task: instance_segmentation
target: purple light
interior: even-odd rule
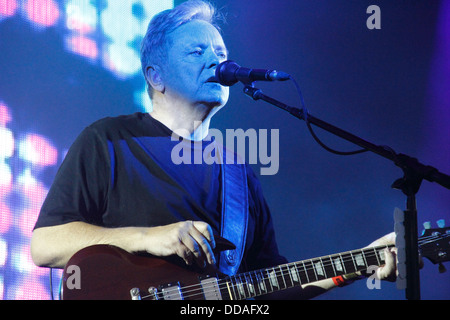
[[[0,17],[2,16],[9,17],[14,15],[15,14],[18,7],[17,1],[15,0],[0,0]]]
[[[0,102],[0,126],[6,126],[12,119],[11,114],[8,108],[4,103]]]
[[[98,50],[97,43],[93,40],[81,35],[75,35],[77,36],[73,36],[68,39],[68,45],[70,50],[75,53],[88,58],[92,59],[96,59],[98,56]]]
[[[50,0],[29,0],[26,5],[27,14],[30,20],[38,25],[48,27],[56,24],[60,16],[58,5],[54,1]]]
[[[13,119],[13,114],[6,104],[0,102],[0,270],[7,278],[0,277],[0,297],[7,299],[49,299],[49,291],[46,285],[48,277],[48,268],[37,268],[31,259],[30,250],[30,240],[33,228],[39,213],[40,208],[48,191],[47,187],[39,179],[39,173],[43,168],[57,165],[59,152],[50,140],[41,135],[33,133],[26,134],[15,143],[15,132],[7,126]],[[27,165],[19,171],[15,171],[11,164],[24,161]],[[20,198],[13,200],[13,194],[21,194]]]
[[[436,46],[431,66],[427,110],[425,117],[426,126],[425,131],[427,149],[426,153],[441,155],[435,164],[443,171],[450,169],[450,125],[450,30],[450,1],[442,1],[437,25],[436,42]]]
[[[44,166],[48,166],[55,165],[57,161],[58,156],[58,152],[49,140],[37,134],[29,134],[21,143],[20,149],[20,153],[22,158],[36,165]]]

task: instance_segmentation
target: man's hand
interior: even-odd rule
[[[215,244],[213,233],[211,228],[207,223],[198,221],[185,221],[164,226],[152,228],[146,235],[147,251],[153,255],[164,256],[176,255],[180,257],[189,265],[196,263],[203,268],[208,264],[215,264],[215,259],[213,251]]]
[[[394,247],[389,249],[387,247],[384,251],[385,259],[385,265],[381,266],[375,270],[376,278],[380,280],[386,280],[391,282],[395,281],[398,274],[396,265],[397,261],[397,248]],[[371,243],[368,247],[372,247],[384,245],[391,245],[395,244],[395,234],[396,233],[392,232],[378,239]]]

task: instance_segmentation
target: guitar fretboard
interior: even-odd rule
[[[242,300],[282,290],[293,287],[307,284],[313,282],[359,271],[365,270],[370,266],[379,266],[385,263],[384,250],[385,249],[393,246],[380,246],[376,247],[360,249],[291,263],[285,264],[270,268],[253,271],[227,277],[221,280],[220,289],[223,299],[228,300]]]

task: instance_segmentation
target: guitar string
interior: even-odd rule
[[[221,295],[222,290],[229,288],[232,292],[230,298],[246,299],[251,297],[285,289],[289,287],[284,280],[282,281],[286,284],[282,287],[278,287],[275,291],[272,284],[272,290],[262,289],[258,285],[263,281],[264,281],[264,288],[267,288],[265,281],[272,279],[269,277],[263,277],[258,280],[258,279],[254,277],[257,273],[263,271],[257,270],[238,275],[239,276],[231,276],[235,279],[234,281],[229,277],[222,279],[217,279],[218,287],[213,284],[204,286],[197,284],[178,288],[181,290],[183,299],[193,299],[198,298],[198,300],[204,300],[204,296],[209,293],[213,293],[219,290]],[[238,283],[236,279],[243,277],[247,279],[250,278],[252,285],[256,280],[259,290],[258,294],[255,289],[253,294],[248,287],[249,280],[242,282],[240,278]],[[282,269],[286,266],[286,271],[280,270],[276,270],[274,276],[278,278],[280,276],[284,278],[286,276],[285,271],[286,273],[288,264],[279,266],[277,269]],[[156,295],[160,298],[164,298],[163,292],[157,292]],[[295,282],[301,285],[301,281],[290,281],[292,285],[291,287],[295,286]],[[313,266],[308,268],[302,268],[307,272],[315,268]],[[142,300],[153,296],[152,295],[142,297]],[[247,294],[243,286],[247,284]],[[192,290],[185,290],[191,286]],[[238,288],[241,284],[242,289]],[[254,276],[250,275],[254,272]],[[241,293],[243,289],[245,293]],[[314,277],[318,280],[317,276]],[[312,282],[317,280],[313,280]]]
[[[419,241],[419,244],[426,244],[436,242],[435,238],[436,239],[437,239],[441,238],[444,239],[450,237],[450,234],[446,234],[442,235],[438,235],[434,236],[433,235],[426,237],[421,238],[421,241]]]
[[[294,262],[285,264],[272,268],[257,270],[244,273],[222,279],[217,279],[218,286],[214,285],[214,284],[202,286],[201,284],[196,284],[179,288],[182,293],[182,298],[191,298],[197,296],[203,298],[205,294],[217,291],[217,287],[221,291],[231,286],[236,297],[236,291],[241,292],[239,286],[244,285],[249,281],[242,282],[240,278],[249,279],[251,280],[252,286],[254,281],[261,283],[262,281],[271,280],[271,277],[282,277],[286,288],[288,287],[284,278],[289,271],[289,278],[291,275],[289,268],[294,266],[298,269],[298,264],[301,262]],[[350,255],[357,255],[367,251],[364,255],[365,259],[370,259],[377,256],[375,250],[379,250],[385,248],[393,247],[393,245],[388,245],[384,246],[381,246],[369,248],[365,248],[358,250],[354,250],[342,253],[310,259],[302,261],[304,273],[310,272],[313,269],[315,278],[319,281],[316,271],[317,269],[314,265],[313,260],[318,262],[320,259],[323,269],[332,266],[333,272],[337,275],[332,261],[328,262],[321,260],[324,259],[329,260],[329,259],[341,257],[342,263],[355,262],[355,259]],[[418,244],[428,243],[432,239],[439,238],[436,236],[429,236],[427,237],[421,237]],[[264,270],[268,270],[271,269],[276,272],[271,275],[257,278],[257,273],[261,274],[265,274]],[[244,297],[248,298],[253,296],[247,284],[247,290],[250,294],[248,297],[244,289]],[[155,294],[164,297],[163,292],[158,292]],[[291,283],[297,282],[301,285],[301,281],[290,280]],[[342,255],[347,255],[350,254],[348,258],[342,257]],[[143,297],[144,298],[151,297],[151,295]],[[307,268],[305,263],[310,265]],[[264,282],[264,287],[268,287],[267,286]],[[448,237],[449,235],[444,235],[444,237]],[[235,279],[235,283],[233,283],[233,278]],[[240,292],[238,296],[242,296]],[[252,272],[254,276],[251,275]],[[260,292],[262,291],[260,287]]]
[[[233,278],[249,276],[253,283],[253,279],[250,273],[260,273],[264,274],[263,269],[240,274],[240,275],[231,276],[223,279],[218,279],[218,282],[223,282],[218,285],[219,290],[226,289],[230,284],[234,290],[232,291],[239,290],[239,283],[233,283]],[[204,293],[209,293],[209,291],[205,291],[200,283],[179,288],[183,294],[183,298],[191,298],[196,295],[203,296]],[[284,277],[283,274],[288,270],[289,266],[293,266],[298,264],[300,262],[294,262],[285,264],[272,268],[265,269],[266,270],[272,269],[275,273],[267,276],[259,277],[259,282],[269,280],[273,277]],[[338,257],[339,253],[335,255],[325,256],[302,261],[304,263],[303,269],[305,273],[309,271],[313,270],[317,280],[316,269],[313,263],[312,260],[329,259],[334,256]],[[368,248],[357,250],[349,251],[348,254],[360,254],[365,251],[370,251],[363,256],[369,259],[377,256],[373,249],[381,249],[389,246],[378,246],[380,247]],[[343,263],[354,262],[354,258],[350,256],[348,258],[340,257]],[[332,261],[328,262],[322,261],[323,268],[335,265]],[[156,294],[163,298],[164,292],[157,292]],[[216,290],[214,285],[211,285],[213,291]],[[341,253],[342,256],[348,253]],[[309,264],[309,266],[304,265],[306,264]]]
[[[218,287],[219,290],[224,289],[228,286],[231,286],[233,292],[235,297],[239,297],[244,296],[244,298],[248,298],[260,294],[252,294],[251,290],[247,288],[249,295],[245,292],[243,285],[245,285],[245,281],[243,282],[239,278],[239,283],[235,280],[234,284],[232,278],[228,277],[223,279],[216,279],[219,283],[217,287],[213,284],[206,286],[202,286],[201,284],[197,284],[189,286],[179,288],[183,293],[183,298],[193,298],[197,296],[199,299],[203,300],[204,294],[207,294],[211,292],[216,292]],[[292,263],[288,264],[281,265],[275,268],[282,270],[275,270],[275,277],[284,277],[289,265],[299,264],[297,263]],[[231,276],[236,279],[241,277],[246,278],[250,278],[251,282],[259,280],[255,278],[250,274],[254,272],[255,276],[257,272],[261,272],[261,270],[247,272],[239,275]],[[316,268],[312,264],[312,262],[307,262],[311,264],[311,267],[306,268],[304,267],[305,272],[309,271]],[[266,280],[270,280],[270,277],[263,277],[258,281]],[[163,292],[158,292],[159,296],[163,298]],[[371,255],[367,255],[366,254],[367,258],[372,258],[375,254]],[[326,266],[332,265],[332,263],[326,264],[322,262],[323,265]],[[185,290],[190,287],[194,289],[191,290]],[[360,250],[355,250],[354,253],[356,253]],[[285,283],[285,288],[289,287]],[[242,289],[238,288],[242,284]],[[350,257],[349,261],[354,259]],[[243,289],[244,290],[244,294],[241,293]],[[331,256],[327,256],[324,258],[328,258]],[[287,269],[283,271],[283,267]],[[274,292],[273,288],[270,292]],[[368,250],[372,250],[369,247]],[[316,260],[315,258],[310,260]],[[295,281],[289,281],[292,283]],[[262,292],[261,288],[259,291]],[[256,289],[254,292],[256,293]]]
[[[291,286],[288,285],[284,279],[283,282],[285,285],[281,287],[277,287],[277,290],[270,290],[270,291],[259,288],[259,293],[254,289],[252,294],[252,290],[248,289],[248,283],[251,283],[255,287],[252,283],[257,282],[257,287],[261,281],[270,280],[270,277],[263,277],[258,280],[258,279],[254,277],[258,271],[251,271],[237,276],[233,276],[233,278],[244,278],[244,280],[250,279],[250,281],[243,281],[239,279],[239,284],[235,279],[234,284],[232,278],[218,279],[219,284],[218,287],[219,290],[226,289],[227,286],[231,287],[235,298],[242,298],[240,297],[248,298],[275,291],[286,289],[290,287],[294,287],[296,285],[302,285],[301,281],[290,280]],[[211,285],[208,287],[203,287],[199,286],[197,293],[193,290],[189,291],[185,291],[184,298],[192,298],[198,295],[201,300],[204,294],[217,291],[216,286]],[[289,264],[278,266],[277,269],[287,268],[284,270],[275,270],[275,276],[285,278],[289,270],[287,269]],[[302,268],[307,272],[315,268],[313,266],[308,268]],[[241,285],[247,285],[247,290],[238,288]],[[313,282],[319,280],[315,274],[316,280],[309,282]],[[328,274],[323,278],[331,278]],[[332,264],[322,264],[328,266]],[[263,287],[268,287],[265,283]],[[245,290],[242,295],[241,290]],[[251,273],[255,273],[252,277]],[[289,272],[289,279],[291,276]]]
[[[183,293],[182,297],[187,299],[188,298],[192,299],[197,297],[200,301],[204,299],[204,295],[213,292],[217,292],[217,287],[219,290],[226,289],[226,287],[231,287],[235,298],[241,299],[242,297],[247,298],[258,295],[275,291],[273,289],[270,291],[259,289],[260,294],[256,293],[256,289],[252,293],[247,284],[247,289],[248,295],[246,292],[243,285],[245,285],[246,281],[242,282],[240,278],[238,284],[235,279],[234,284],[232,278],[228,277],[224,279],[217,279],[218,283],[218,287],[213,284],[206,286],[202,286],[201,284],[197,284],[189,286],[179,288]],[[252,282],[259,280],[255,278],[250,274],[252,273],[256,274],[259,270],[245,273],[232,277],[236,279],[242,277],[248,279],[249,277]],[[289,264],[284,265],[280,265],[275,272],[276,277],[282,276],[284,280],[285,275],[283,275],[287,270]],[[268,277],[263,277],[258,281],[266,280],[271,279]],[[309,271],[315,267],[311,267],[309,268],[304,268],[305,272]],[[159,297],[164,297],[162,292],[158,292]],[[281,290],[290,287],[285,283],[285,287],[278,290]],[[290,281],[293,287],[295,281]],[[191,290],[185,290],[190,287],[194,288]],[[152,295],[143,297],[143,298],[147,298]],[[242,289],[238,288],[242,284]],[[245,290],[242,295],[241,290]],[[283,267],[287,268],[283,271]],[[266,287],[266,284],[263,285]]]
[[[303,261],[304,266],[302,268],[304,271],[298,269],[298,262],[284,264],[273,268],[265,269],[263,270],[271,270],[275,273],[267,276],[260,277],[258,285],[262,281],[270,280],[274,277],[278,278],[283,277],[284,288],[289,287],[284,278],[289,274],[289,278],[291,277],[290,268],[295,266],[298,271],[306,273],[312,270],[314,271],[314,276],[317,280],[309,281],[307,283],[320,280],[317,275],[316,271],[317,269],[312,261],[312,260],[329,259],[333,256],[326,256],[319,258],[315,258]],[[258,279],[252,276],[252,272],[255,276],[258,273],[267,273],[261,270],[256,270],[223,279],[219,279],[217,280],[226,283],[220,288],[221,284],[219,284],[219,289],[224,289],[228,285],[226,281],[231,281],[231,285],[235,291],[241,292],[241,290],[244,290],[244,294],[243,296],[247,298],[253,296],[247,286],[247,290],[250,294],[249,296],[245,293],[245,289],[241,289],[238,287],[249,281],[242,281],[242,278],[246,279],[250,278],[251,282],[258,281]],[[367,250],[371,251],[365,255],[368,259],[372,258],[377,255],[373,250],[373,248],[367,248],[361,251]],[[335,265],[331,260],[329,262],[321,261],[323,268]],[[349,259],[341,259],[345,262],[343,263],[351,261],[354,263],[354,259],[350,256]],[[352,253],[358,254],[359,250],[354,250]],[[192,295],[186,295],[187,298],[194,296]],[[232,278],[237,279],[234,284]],[[332,278],[327,275],[323,278]],[[300,286],[302,281],[297,281]],[[389,247],[387,246],[382,246],[381,248]],[[310,266],[305,266],[306,262]],[[281,282],[277,278],[277,283]],[[264,282],[264,287],[268,287],[267,286]],[[273,292],[273,289],[267,292]],[[275,285],[271,285],[272,289]],[[239,293],[239,297],[243,295]],[[296,282],[291,280],[291,283]],[[214,287],[213,290],[217,290]],[[333,272],[337,275],[335,271]],[[202,294],[201,292],[197,294]],[[325,275],[326,271],[324,271]]]

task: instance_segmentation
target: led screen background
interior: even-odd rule
[[[151,17],[157,12],[173,7],[173,1],[106,1],[0,0],[0,220],[0,296],[5,299],[49,299],[49,269],[35,267],[31,260],[29,247],[31,233],[42,203],[58,167],[71,143],[82,128],[94,120],[111,114],[128,113],[147,110],[151,105],[145,94],[145,84],[140,72],[139,45]],[[56,296],[58,289],[60,271],[54,270],[54,291]]]
[[[4,299],[49,299],[49,269],[34,267],[29,254],[29,242],[34,222],[57,169],[74,139],[85,126],[102,117],[151,109],[140,70],[138,47],[149,20],[155,13],[175,5],[171,0],[0,0],[0,296]],[[420,1],[408,2],[345,0],[321,1],[234,1],[216,0],[215,4],[227,14],[227,21],[222,27],[231,58],[242,65],[259,68],[277,68],[290,73],[298,80],[312,114],[375,143],[385,144],[450,174],[449,129],[450,113],[448,86],[449,81],[450,7],[446,1]],[[348,157],[335,156],[321,149],[313,140],[301,122],[269,105],[247,99],[239,84],[231,88],[229,105],[214,118],[213,127],[224,130],[230,128],[280,129],[280,170],[275,176],[260,176],[274,219],[281,252],[293,261],[353,249],[365,245],[393,229],[392,213],[395,207],[404,208],[404,196],[389,185],[403,173],[387,161],[371,154]],[[449,191],[425,181],[418,196],[419,222],[449,218]],[[370,290],[360,283],[331,292],[320,299],[404,299],[404,293],[395,289],[395,285],[382,283],[382,290]],[[436,267],[427,262],[421,273],[422,296],[426,299],[449,299],[449,274],[439,274]],[[292,84],[260,84],[263,91],[291,104],[299,104]],[[377,3],[381,9],[382,29],[369,31],[366,26],[367,6]],[[354,147],[319,131],[321,137],[335,148],[348,150]],[[60,271],[54,271],[54,292],[57,292]]]

